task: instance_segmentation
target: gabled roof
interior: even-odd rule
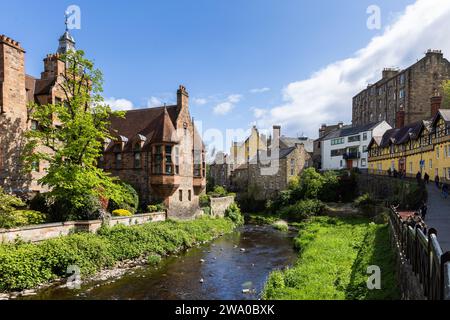
[[[438,113],[435,115],[431,121],[431,125],[434,127],[436,124],[438,120],[442,118],[446,123],[446,124],[450,124],[450,109],[439,109]]]
[[[116,117],[115,116],[111,117],[111,132],[114,136],[121,135],[131,139],[139,135],[145,138],[147,143],[143,146],[143,150],[151,144],[149,143],[162,142],[173,142],[172,134],[175,130],[176,122],[178,115],[177,105],[172,106],[140,109],[126,111],[124,118]],[[131,150],[132,146],[129,142],[125,147],[124,150]],[[111,143],[107,150],[113,146],[114,142]]]
[[[409,141],[409,140],[413,140],[417,139],[420,135],[421,131],[426,127],[424,121],[418,121],[405,126],[401,128],[396,128],[388,130],[385,132],[379,145],[381,147],[386,147],[392,144],[402,144]]]

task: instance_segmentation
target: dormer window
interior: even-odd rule
[[[121,169],[122,165],[122,155],[121,153],[117,153],[115,156],[115,165],[116,169]]]
[[[31,130],[33,131],[37,131],[39,127],[38,121],[34,120],[31,120]]]

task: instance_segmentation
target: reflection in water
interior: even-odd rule
[[[155,300],[188,299],[199,300],[210,299],[229,300],[240,299],[257,299],[268,275],[273,269],[282,268],[293,263],[297,256],[292,246],[292,235],[277,231],[268,226],[246,225],[234,233],[221,237],[213,242],[200,247],[191,249],[177,257],[171,257],[164,259],[158,267],[146,267],[134,270],[113,282],[109,281],[84,284],[80,290],[72,290],[54,287],[43,290],[31,299],[133,299],[140,300],[151,299]],[[243,294],[244,289],[249,292]]]

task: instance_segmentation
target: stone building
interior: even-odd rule
[[[125,118],[119,118],[115,117],[111,119],[111,133],[116,138],[112,141],[106,141],[103,156],[100,162],[100,167],[132,185],[138,192],[143,205],[162,202],[167,206],[169,216],[182,218],[190,217],[199,210],[199,195],[205,190],[206,182],[205,148],[201,138],[190,116],[188,102],[189,95],[184,86],[180,86],[177,92],[177,104],[169,106],[132,110],[126,112]]]
[[[265,141],[259,143],[257,149],[252,158],[227,156],[227,155],[216,157],[216,159],[211,165],[211,177],[215,184],[225,186],[234,191],[241,192],[248,192],[250,189],[257,201],[274,197],[278,192],[287,188],[288,183],[291,178],[300,174],[304,168],[312,166],[313,141],[305,137],[291,137],[281,136],[281,126],[273,126],[273,134]],[[258,141],[265,140],[265,136],[260,137],[257,129],[254,127],[251,134],[254,137],[246,139],[246,141]],[[241,161],[235,163],[236,159]],[[232,152],[235,145],[232,148]]]
[[[403,70],[393,69],[384,69],[382,73],[382,78],[374,84],[369,85],[366,89],[362,91],[353,98],[352,125],[363,125],[384,120],[388,122],[391,126],[399,128],[405,125],[431,117],[434,111],[430,109],[429,99],[437,94],[442,94],[442,81],[450,79],[450,62],[444,57],[442,52],[437,50],[428,50],[424,57],[409,67]]]
[[[38,129],[39,124],[33,120],[28,105],[35,102],[39,105],[61,102],[66,97],[59,86],[60,80],[60,74],[64,71],[65,64],[59,59],[60,55],[75,48],[75,41],[67,30],[60,38],[57,53],[49,54],[44,60],[44,70],[38,78],[26,74],[25,65],[25,52],[20,43],[4,35],[0,35],[0,184],[6,191],[24,195],[46,191],[47,189],[38,184],[37,180],[45,174],[46,163],[34,163],[32,173],[24,173],[21,158],[25,144],[24,131]],[[39,151],[51,152],[40,146]]]

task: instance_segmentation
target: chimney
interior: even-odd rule
[[[400,128],[404,127],[405,123],[405,111],[401,110],[396,113],[396,128]]]
[[[177,91],[177,109],[179,113],[181,109],[188,108],[189,95],[186,89],[183,85],[180,85],[178,90]]]
[[[441,97],[437,91],[434,96],[430,98],[431,106],[431,114],[433,118],[438,112],[441,107],[442,101],[442,95]]]
[[[399,73],[398,69],[390,68],[384,68],[382,72],[382,79],[387,79],[392,77],[398,74]]]

